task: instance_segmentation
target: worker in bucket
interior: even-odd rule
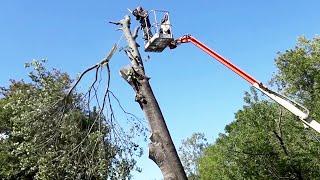
[[[160,29],[160,33],[165,34],[171,34],[170,29],[170,23],[169,18],[167,13],[166,13],[161,21]]]
[[[138,6],[137,8],[132,11],[132,13],[136,18],[137,21],[138,19],[141,25],[141,29],[143,29],[144,33],[144,39],[147,41],[153,36],[150,27],[151,29],[151,25],[149,20],[148,11],[143,9],[141,6]]]
[[[160,28],[160,34],[166,35],[170,35],[171,33],[171,24],[170,22],[168,13],[165,13],[165,14],[161,21]],[[177,42],[173,40],[174,41],[171,41],[168,45],[169,48],[172,49],[176,48],[177,46]]]

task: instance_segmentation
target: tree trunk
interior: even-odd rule
[[[122,26],[121,27],[126,38],[128,43],[128,47],[125,51],[131,61],[131,65],[121,69],[120,72],[121,76],[131,85],[134,90],[136,94],[135,100],[138,102],[142,110],[143,110],[148,121],[151,129],[151,134],[150,138],[151,142],[149,145],[149,158],[153,160],[157,164],[161,170],[165,180],[186,180],[187,178],[182,165],[175,148],[167,127],[165,121],[151,87],[149,83],[149,78],[145,74],[143,63],[135,40],[137,36],[137,28],[133,35],[130,30],[130,16],[124,16],[126,17],[117,23]]]

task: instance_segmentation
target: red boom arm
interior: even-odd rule
[[[192,43],[211,56],[230,69],[243,78],[247,81],[252,85],[256,83],[259,84],[260,84],[258,81],[244,71],[237,67],[225,58],[214,51],[212,50],[208,47],[192,36],[190,35],[185,35],[177,40],[178,43],[186,43],[190,42]]]

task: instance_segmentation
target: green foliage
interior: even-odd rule
[[[279,70],[277,75],[275,76],[273,80],[280,88],[285,90],[286,93],[300,101],[310,109],[312,114],[316,119],[320,119],[320,72],[320,37],[316,37],[312,40],[308,40],[304,37],[300,37],[297,45],[294,49],[288,50],[284,53],[279,53],[279,56],[276,60],[276,64]]]
[[[98,110],[94,108],[90,113],[85,110],[85,103],[80,94],[72,93],[68,98],[64,98],[68,89],[70,88],[71,81],[68,75],[57,70],[47,71],[42,62],[34,61],[25,65],[34,69],[29,75],[31,82],[27,83],[23,81],[11,81],[11,85],[7,88],[1,88],[2,97],[0,100],[0,131],[1,135],[0,146],[0,179],[108,179],[121,179],[130,178],[130,172],[135,166],[135,160],[130,156],[126,156],[128,151],[134,151],[132,146],[120,146],[111,140],[110,128],[103,114]]]
[[[220,135],[216,142],[205,150],[204,156],[200,159],[199,170],[201,179],[320,179],[320,143],[312,129],[305,129],[299,120],[289,112],[273,102],[266,100],[259,99],[257,94],[254,90],[250,93],[246,93],[245,99],[246,105],[235,114],[235,121],[225,127],[225,133]],[[311,115],[319,120],[320,118],[320,97],[319,93],[320,87],[320,39],[317,37],[312,40],[308,40],[304,38],[300,38],[298,44],[295,48],[279,54],[275,62],[279,70],[273,79],[273,83],[277,85],[282,92],[306,105],[311,111]]]
[[[202,157],[204,149],[208,146],[207,139],[206,139],[204,134],[202,133],[193,133],[191,137],[186,139],[182,141],[182,145],[179,149],[179,153],[180,159],[184,167],[185,171],[187,175],[190,180],[199,178],[198,171],[198,162],[201,157]]]

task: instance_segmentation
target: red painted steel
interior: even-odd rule
[[[255,83],[261,84],[257,80],[233,64],[228,60],[216,52],[205,45],[195,38],[190,35],[186,35],[182,37],[176,42],[181,43],[185,43],[190,42],[192,43],[211,56],[230,69],[243,78],[247,81],[252,85]]]

